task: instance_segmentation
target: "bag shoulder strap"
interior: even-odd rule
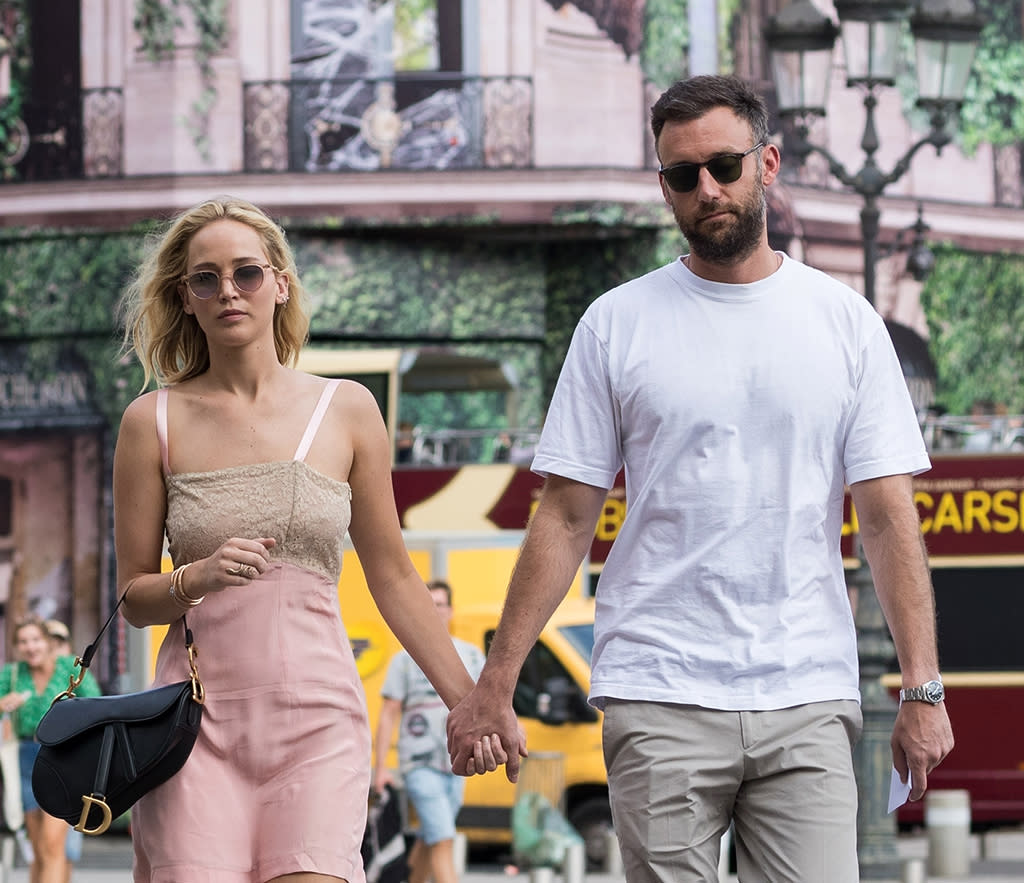
[[[90,665],[100,640],[118,612],[126,597],[132,585],[128,586],[122,594],[95,638],[86,648],[82,655],[76,658],[76,665],[80,665],[84,672]],[[181,617],[184,625],[185,641],[186,649],[193,644],[193,637],[184,613]]]
[[[82,682],[94,655],[100,640],[117,614],[131,586],[130,584],[121,595],[96,637],[86,648],[81,656],[76,657],[74,665],[79,670],[76,676],[73,670],[69,680],[69,687],[52,700],[54,705],[59,699],[74,697],[74,691]],[[195,663],[195,651],[192,632],[188,625],[185,615],[181,617],[184,629],[185,648],[189,659],[190,673],[193,689],[193,697],[200,705],[204,701],[204,692]]]

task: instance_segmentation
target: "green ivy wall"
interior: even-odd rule
[[[312,340],[353,347],[446,345],[464,353],[502,359],[513,368],[520,383],[518,424],[538,427],[575,323],[588,304],[602,292],[671,258],[678,250],[678,237],[667,233],[657,215],[629,227],[613,216],[614,226],[603,226],[601,209],[579,212],[570,220],[582,223],[588,235],[580,236],[578,223],[536,232],[526,241],[509,242],[479,229],[440,231],[405,230],[369,235],[290,227],[287,231],[313,305]],[[140,388],[141,376],[133,358],[121,354],[117,303],[145,249],[146,227],[115,234],[61,233],[5,234],[0,242],[0,347],[18,347],[32,376],[43,377],[58,363],[57,354],[72,353],[78,363],[87,365],[95,404],[115,430],[122,410]],[[507,425],[503,394],[481,393],[470,396],[409,397],[399,417],[434,427],[487,428]]]

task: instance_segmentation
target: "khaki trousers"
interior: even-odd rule
[[[863,726],[859,703],[849,700],[822,702],[773,711],[734,712],[710,710],[695,706],[607,699],[602,739],[613,815],[628,883],[717,883],[720,839],[733,822],[739,883],[859,883],[856,847],[857,790],[851,752]]]

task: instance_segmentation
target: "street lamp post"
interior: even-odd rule
[[[794,0],[767,23],[765,30],[781,117],[792,124],[786,138],[786,152],[801,164],[812,152],[823,156],[833,177],[862,197],[861,226],[864,264],[864,296],[874,306],[880,213],[878,199],[887,186],[903,177],[916,153],[927,143],[939,151],[950,141],[948,125],[960,110],[982,23],[969,0],[834,0],[840,28],[808,0]],[[855,753],[859,798],[858,823],[858,857],[862,879],[899,877],[895,819],[886,812],[891,755],[888,741],[897,708],[879,680],[894,658],[894,650],[862,550],[857,541],[858,566],[850,580],[857,597],[856,617],[864,731]],[[903,29],[908,20],[915,40],[919,106],[929,114],[930,130],[904,153],[888,173],[874,159],[880,143],[875,118],[878,90],[894,85]],[[865,119],[860,145],[865,159],[860,170],[852,174],[827,149],[808,140],[811,122],[826,112],[834,42],[842,34],[848,85],[862,88]]]
[[[939,152],[950,140],[948,125],[960,109],[982,24],[970,0],[923,0],[915,7],[905,0],[835,0],[840,29],[808,0],[795,0],[769,21],[765,29],[781,117],[793,123],[786,145],[787,153],[801,163],[813,152],[825,158],[831,175],[863,197],[861,218],[864,258],[864,296],[874,305],[879,223],[878,196],[906,173],[916,152],[929,143]],[[908,18],[915,39],[919,97],[916,104],[929,114],[930,131],[914,143],[886,174],[874,158],[880,144],[875,118],[878,90],[895,84],[902,30]],[[807,140],[813,118],[825,115],[835,35],[842,34],[847,68],[847,85],[864,89],[865,122],[860,144],[865,163],[855,174],[847,170],[826,148]]]

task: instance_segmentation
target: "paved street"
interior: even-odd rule
[[[916,879],[949,883],[1022,883],[1024,879],[1024,829],[971,837],[971,873],[969,877],[928,877]],[[131,845],[126,835],[118,834],[88,839],[83,859],[73,874],[73,883],[130,883]],[[502,864],[472,864],[462,878],[465,883],[532,883],[529,872],[509,872]],[[923,835],[901,837],[899,843],[900,856],[907,861],[922,860],[927,857],[927,840]],[[24,867],[16,867],[5,881],[0,871],[0,883],[27,883],[28,875]],[[605,874],[587,874],[585,883],[621,883],[622,877]],[[561,877],[555,874],[553,883],[561,883]],[[729,878],[729,883],[737,883],[734,876]],[[827,881],[808,881],[808,883],[827,883]],[[874,883],[890,883],[890,881],[874,881]]]

